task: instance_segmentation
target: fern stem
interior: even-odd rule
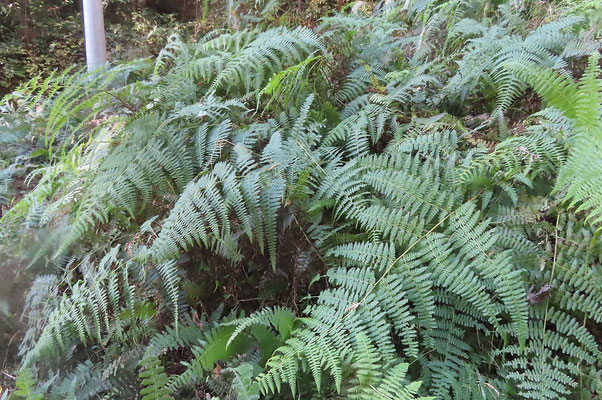
[[[390,264],[384,272],[382,276],[374,283],[364,296],[358,303],[361,304],[384,278],[388,275],[397,262],[401,259],[416,245],[423,240],[439,226],[443,223],[449,218],[456,213],[457,210],[453,210],[438,222],[430,229],[423,235],[417,239],[399,256]],[[470,202],[477,198],[483,191],[479,191],[476,195],[471,198],[468,202]],[[354,310],[350,310],[348,314],[352,312]]]

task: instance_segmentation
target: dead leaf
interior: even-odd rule
[[[552,287],[550,284],[546,284],[541,287],[538,292],[535,289],[535,284],[529,288],[527,295],[527,299],[530,304],[538,304],[545,300],[549,293]]]

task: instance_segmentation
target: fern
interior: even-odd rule
[[[139,375],[142,380],[142,385],[145,387],[141,390],[140,394],[144,400],[163,400],[174,399],[170,394],[170,390],[166,387],[168,383],[168,378],[158,359],[146,359],[141,361],[141,371]]]
[[[596,188],[600,187],[598,180],[599,176],[600,142],[602,129],[600,123],[600,69],[598,65],[598,55],[596,53],[590,57],[588,67],[579,85],[565,76],[559,75],[548,69],[539,68],[529,65],[522,67],[514,66],[517,71],[518,75],[534,86],[535,90],[551,105],[561,110],[566,117],[574,121],[574,132],[569,140],[571,150],[567,161],[561,168],[556,185],[556,191],[567,186],[566,200],[570,206],[579,204],[578,211],[588,210],[589,215],[586,219],[596,227],[601,220],[602,214],[601,206],[602,198]],[[582,160],[592,160],[585,168]]]
[[[558,50],[573,44],[576,39],[574,35],[562,31],[581,21],[576,17],[568,17],[542,26],[527,35],[524,39],[516,35],[508,35],[505,29],[499,26],[493,26],[480,37],[469,39],[469,44],[466,55],[459,64],[459,71],[450,81],[447,86],[447,90],[454,95],[463,99],[481,79],[488,80],[495,86],[497,93],[496,109],[491,113],[497,120],[523,91],[525,87],[524,80],[514,74],[505,66],[509,63],[522,64],[533,63],[543,67],[552,68],[562,71],[566,64],[565,57],[571,56],[569,52],[562,52]],[[468,25],[468,21],[463,21],[463,25]],[[472,22],[473,26],[477,24],[476,20]]]
[[[22,369],[19,374],[17,378],[16,385],[16,389],[13,394],[17,398],[29,400],[39,400],[44,398],[43,394],[36,394],[34,388],[37,382],[36,381],[31,370],[29,369]]]
[[[304,56],[312,53],[316,50],[323,48],[319,40],[314,33],[304,28],[298,28],[292,31],[278,28],[258,34],[255,40],[235,54],[222,71],[216,76],[211,85],[211,90],[215,90],[223,87],[227,88],[239,84],[244,87],[247,92],[261,90],[267,71],[274,73],[278,69],[283,69],[282,61],[292,64],[298,64]],[[270,69],[266,71],[266,66],[273,65]]]
[[[244,353],[250,346],[250,342],[242,335],[228,345],[229,340],[234,330],[232,326],[214,327],[204,333],[198,345],[193,346],[191,350],[194,358],[189,362],[182,363],[186,366],[186,371],[172,380],[168,386],[173,390],[178,389],[199,381],[213,370],[219,360],[227,360],[235,355]]]
[[[399,364],[392,367],[383,375],[378,369],[379,359],[374,356],[377,352],[365,335],[360,334],[358,338],[359,347],[357,359],[354,363],[357,369],[356,376],[357,383],[354,384],[348,396],[351,399],[388,399],[392,398],[399,399],[431,399],[431,397],[416,397],[422,382],[407,382],[405,376],[408,369],[408,364]]]
[[[179,254],[179,247],[186,249],[196,243],[215,249],[226,257],[236,261],[239,256],[234,246],[229,216],[231,209],[243,223],[242,228],[251,238],[253,228],[260,230],[260,235],[266,237],[273,264],[275,263],[276,229],[274,220],[283,192],[283,185],[280,180],[266,181],[257,173],[248,175],[240,182],[235,175],[235,170],[226,163],[217,163],[211,174],[200,177],[197,181],[193,181],[186,187],[164,225],[160,234],[150,250],[157,260],[164,260]],[[263,217],[249,212],[249,208],[263,210]]]
[[[553,352],[560,352],[576,359],[582,360],[589,364],[593,363],[599,355],[599,350],[590,334],[576,321],[561,312],[557,312],[552,308],[543,313],[534,311],[535,320],[529,330],[529,343],[524,349],[520,349],[515,346],[509,346],[504,349],[505,353],[517,356],[512,360],[507,361],[506,366],[509,370],[508,378],[518,380],[518,387],[521,395],[525,398],[538,398],[542,399],[555,398],[568,395],[570,387],[576,385],[575,377],[580,373],[571,363],[562,360]],[[551,332],[546,329],[547,324],[555,324],[557,332]],[[534,351],[538,353],[537,357],[531,357]]]
[[[555,20],[530,2],[451,2],[360,3],[323,18],[318,27],[267,27],[289,21],[288,4],[258,2],[252,12],[234,2],[227,7],[241,13],[229,22],[246,26],[246,30],[211,32],[192,43],[173,35],[153,65],[141,61],[114,67],[92,77],[72,71],[32,80],[0,104],[0,142],[0,197],[7,212],[0,220],[1,267],[28,266],[18,277],[33,277],[22,320],[28,326],[18,349],[22,369],[17,389],[22,397],[167,399],[211,396],[223,398],[480,399],[587,397],[599,392],[601,356],[595,325],[601,323],[600,256],[600,95],[598,56],[594,54],[577,82],[582,57],[596,52],[583,19],[571,16]],[[534,97],[515,102],[530,85],[543,101],[542,108]],[[273,18],[264,25],[260,12]]]

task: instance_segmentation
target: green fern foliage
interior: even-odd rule
[[[517,70],[517,74],[530,83],[539,94],[552,106],[562,111],[565,116],[573,121],[573,128],[568,140],[571,149],[567,161],[561,168],[555,190],[566,190],[565,199],[569,206],[578,205],[577,211],[588,210],[587,220],[597,228],[602,220],[602,210],[600,206],[602,199],[599,189],[601,185],[600,178],[601,167],[599,161],[602,155],[600,151],[602,144],[602,121],[600,112],[602,80],[600,78],[600,68],[598,64],[599,55],[595,52],[589,59],[588,65],[583,76],[578,84],[565,76],[559,75],[551,70],[536,67],[528,64],[522,67],[514,66]],[[591,160],[586,167],[582,160]]]
[[[35,394],[35,387],[37,383],[30,369],[22,369],[19,373],[16,382],[16,389],[13,394],[15,398],[19,399],[34,400],[39,400],[44,398],[43,394]]]
[[[455,400],[546,399],[592,399],[602,392],[601,307],[602,137],[598,30],[565,8],[525,1],[413,1],[358,2],[303,24],[287,2],[230,3],[230,29],[203,33],[194,41],[172,34],[156,59],[112,66],[91,75],[72,70],[31,81],[0,102],[0,245],[2,274],[29,288],[24,304],[15,371],[22,371],[7,390],[14,398],[85,399],[444,399]],[[313,4],[304,13],[308,19],[328,4]]]
[[[158,359],[145,359],[141,361],[141,371],[139,375],[142,380],[141,382],[144,387],[141,391],[140,394],[144,400],[168,400],[173,399],[168,388],[166,388],[168,382],[168,378]]]

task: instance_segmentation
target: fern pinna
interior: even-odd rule
[[[22,338],[15,398],[87,398],[358,399],[526,399],[591,398],[601,392],[599,326],[602,322],[600,150],[600,74],[598,48],[582,18],[564,14],[549,23],[530,2],[452,1],[445,2],[413,1],[370,7],[366,4],[326,17],[316,28],[252,27],[237,31],[209,33],[191,44],[173,34],[155,62],[135,62],[86,75],[69,72],[25,85],[4,100],[2,122],[21,118],[33,133],[11,136],[14,149],[27,140],[40,148],[10,163],[0,163],[3,202],[12,205],[1,221],[0,245],[35,277],[25,303],[26,332]],[[44,163],[31,172],[34,188],[13,204],[7,201],[14,175],[29,167],[26,160]]]

